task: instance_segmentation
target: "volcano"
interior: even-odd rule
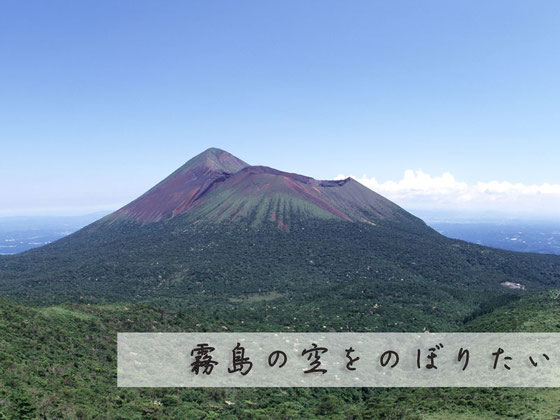
[[[289,327],[294,319],[305,320],[304,325],[311,330],[322,330],[329,322],[339,330],[349,326],[408,331],[430,329],[454,328],[477,313],[484,313],[524,293],[560,285],[560,257],[502,251],[444,237],[413,215],[352,179],[324,181],[263,166],[253,166],[220,149],[211,148],[193,158],[143,195],[110,215],[54,243],[13,256],[0,256],[0,293],[21,301],[45,304],[64,302],[143,302],[191,311],[198,310],[243,323],[252,321],[255,328],[265,327],[267,319]],[[512,290],[501,284],[519,283],[526,289]]]
[[[352,222],[363,222],[373,224],[380,220],[418,223],[422,222],[393,203],[352,179],[319,181],[307,176],[284,172],[264,166],[251,166],[225,151],[215,148],[210,148],[188,162],[139,198],[109,216],[107,220],[122,219],[145,223],[150,223],[168,220],[181,214],[190,214],[197,220],[224,222],[247,221],[253,224],[273,222],[281,229],[290,231],[290,221],[313,218],[342,220]]]

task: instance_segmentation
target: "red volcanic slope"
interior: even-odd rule
[[[112,217],[125,217],[144,223],[165,220],[182,213],[192,214],[197,220],[224,221],[249,220],[252,224],[268,220],[277,224],[279,228],[289,230],[289,223],[295,218],[331,218],[348,221],[359,221],[373,223],[382,219],[419,221],[417,219],[393,203],[350,178],[338,181],[322,181],[296,174],[283,172],[263,166],[251,166],[223,150],[211,148],[194,158],[139,198],[114,213]]]
[[[165,179],[138,198],[114,213],[115,216],[124,216],[142,222],[152,222],[167,219],[185,211],[216,183],[249,165],[234,156],[220,149],[211,148],[190,160]]]

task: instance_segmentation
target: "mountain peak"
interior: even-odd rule
[[[177,171],[186,171],[191,170],[197,167],[204,167],[216,171],[221,171],[229,173],[234,173],[248,166],[248,164],[228,152],[221,149],[212,147],[208,149],[191,159]]]
[[[131,219],[145,223],[169,219],[186,210],[218,181],[224,179],[249,165],[226,151],[216,148],[209,148],[188,161],[177,170],[137,199],[123,207],[113,214],[115,217]]]

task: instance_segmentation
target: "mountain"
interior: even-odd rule
[[[108,220],[120,219],[146,223],[167,220],[183,213],[194,215],[196,219],[206,221],[230,222],[242,220],[257,224],[267,221],[274,223],[280,228],[289,231],[289,221],[311,218],[366,222],[371,224],[380,219],[423,223],[393,203],[350,178],[338,181],[319,181],[309,177],[281,171],[264,166],[251,166],[223,150],[211,148],[192,159],[143,195],[110,216]]]
[[[53,243],[18,255],[0,257],[0,293],[21,301],[45,304],[65,302],[145,302],[179,310],[197,311],[212,319],[227,319],[234,326],[251,331],[266,330],[267,326],[284,325],[289,331],[296,319],[300,330],[318,331],[329,330],[397,331],[448,330],[533,291],[560,285],[560,256],[525,254],[498,250],[444,237],[403,209],[353,180],[323,181],[262,166],[252,166],[220,149],[209,149],[188,162],[164,180],[128,205],[75,233]],[[523,284],[524,290],[505,287],[516,283]]]

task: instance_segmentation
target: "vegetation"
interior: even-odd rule
[[[560,415],[560,391],[552,389],[260,389],[121,389],[116,387],[116,332],[137,331],[486,331],[558,331],[559,299],[554,291],[560,284],[560,257],[512,253],[447,239],[420,223],[355,223],[291,219],[289,232],[268,225],[202,223],[181,215],[168,221],[146,225],[117,221],[96,223],[67,238],[20,255],[0,258],[0,292],[11,300],[0,301],[0,418],[217,418],[308,419],[312,418],[357,419],[384,418],[553,418]],[[509,290],[500,284],[506,281],[524,284],[528,290]]]
[[[321,329],[379,331],[394,329],[401,331],[449,330],[498,302],[506,302],[522,292],[509,290],[500,284],[507,281],[524,284],[530,290],[560,285],[560,257],[554,256],[507,252],[445,238],[423,224],[377,224],[317,221],[291,222],[292,230],[288,233],[273,226],[254,228],[242,223],[197,225],[179,216],[167,222],[140,225],[117,222],[94,224],[71,236],[47,246],[18,255],[0,258],[0,292],[21,301],[45,305],[69,301],[85,303],[144,302],[176,310],[203,308],[218,318],[232,320],[259,331],[267,328],[268,319],[289,328],[294,317],[304,321],[308,331]],[[267,296],[280,296],[277,300],[262,299]]]
[[[554,418],[560,414],[560,389],[399,389],[351,388],[345,389],[313,388],[251,389],[144,389],[116,387],[116,333],[130,331],[219,331],[224,323],[206,314],[177,313],[138,304],[83,305],[65,304],[52,307],[29,307],[6,301],[0,302],[0,418],[67,418],[71,419],[90,418],[153,418],[233,419],[237,418],[290,419],[331,418],[335,419],[420,418]],[[511,325],[517,330],[543,330],[559,320],[560,302],[548,295],[540,295],[527,300],[516,301],[465,325],[463,329],[469,331],[482,325],[490,331],[499,330],[504,321],[503,314],[515,314]],[[533,318],[532,311],[537,311],[538,327],[527,326],[526,322]],[[269,323],[265,329],[281,332],[283,325]],[[297,331],[308,328],[304,324],[295,322],[293,328]],[[554,331],[560,331],[557,323]]]

